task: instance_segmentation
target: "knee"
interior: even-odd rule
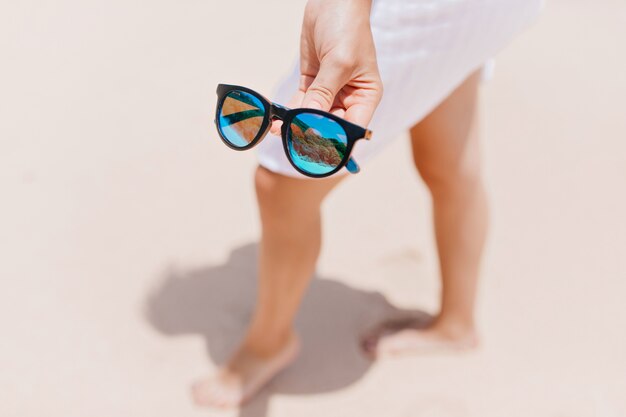
[[[478,160],[461,160],[447,163],[439,163],[435,161],[431,161],[416,163],[417,170],[432,194],[445,193],[471,192],[482,186],[481,168]]]
[[[280,214],[283,219],[293,212],[298,210],[300,206],[299,197],[302,197],[295,179],[271,171],[261,166],[258,166],[255,173],[254,178],[257,201],[262,214],[266,213],[271,215],[276,214]]]
[[[289,241],[299,236],[298,231],[318,223],[320,215],[320,203],[305,185],[302,180],[293,178],[272,172],[262,167],[258,167],[255,172],[254,179],[259,212],[263,229],[271,232],[273,238],[281,238]]]
[[[281,176],[265,168],[258,166],[256,170],[254,178],[256,195],[259,202],[259,204],[265,205],[269,202],[276,201],[281,189]]]

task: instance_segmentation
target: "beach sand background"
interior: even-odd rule
[[[405,136],[331,195],[325,207],[324,248],[317,275],[297,323],[306,344],[300,360],[243,410],[223,412],[193,408],[188,391],[191,381],[212,371],[235,344],[251,312],[258,226],[253,187],[254,154],[233,152],[219,142],[212,123],[217,82],[234,82],[268,94],[296,55],[303,1],[226,2],[153,0],[84,2],[61,0],[4,2],[0,6],[0,280],[0,415],[4,417],[70,417],[239,415],[243,417],[346,416],[424,417],[428,416],[621,417],[626,415],[626,110],[626,2],[619,0],[551,0],[537,23],[498,56],[494,78],[484,87],[482,125],[487,182],[491,200],[492,225],[480,295],[481,350],[463,355],[431,355],[372,363],[359,355],[355,339],[364,328],[403,309],[435,311],[438,286],[427,195],[412,168]]]

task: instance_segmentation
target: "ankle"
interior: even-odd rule
[[[441,331],[445,335],[453,339],[463,338],[476,335],[476,327],[473,318],[459,317],[440,315],[435,320],[432,325],[432,329]]]
[[[270,357],[275,355],[282,351],[287,346],[294,341],[297,337],[293,329],[278,332],[260,331],[250,329],[243,342],[242,348],[248,352],[260,357]]]

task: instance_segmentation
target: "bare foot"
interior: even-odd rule
[[[226,408],[237,407],[250,399],[275,376],[295,359],[299,351],[299,340],[293,333],[283,346],[270,353],[259,354],[253,349],[244,344],[229,361],[227,365],[222,368],[213,376],[195,383],[192,388],[192,394],[195,404],[202,406],[210,406]]]
[[[388,321],[381,324],[365,335],[362,339],[361,344],[365,353],[373,357],[393,357],[432,352],[469,350],[478,346],[478,337],[473,327],[442,324],[436,320],[425,322],[423,318],[417,318]]]

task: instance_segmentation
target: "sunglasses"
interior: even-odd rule
[[[219,84],[217,88],[218,100],[215,121],[219,135],[225,144],[234,150],[247,150],[260,143],[269,130],[273,120],[282,120],[281,134],[284,150],[291,165],[299,172],[309,177],[320,178],[330,176],[344,167],[352,174],[359,172],[359,167],[350,155],[355,142],[360,139],[370,139],[372,132],[325,111],[304,108],[290,109],[271,102],[257,92],[241,86]]]

